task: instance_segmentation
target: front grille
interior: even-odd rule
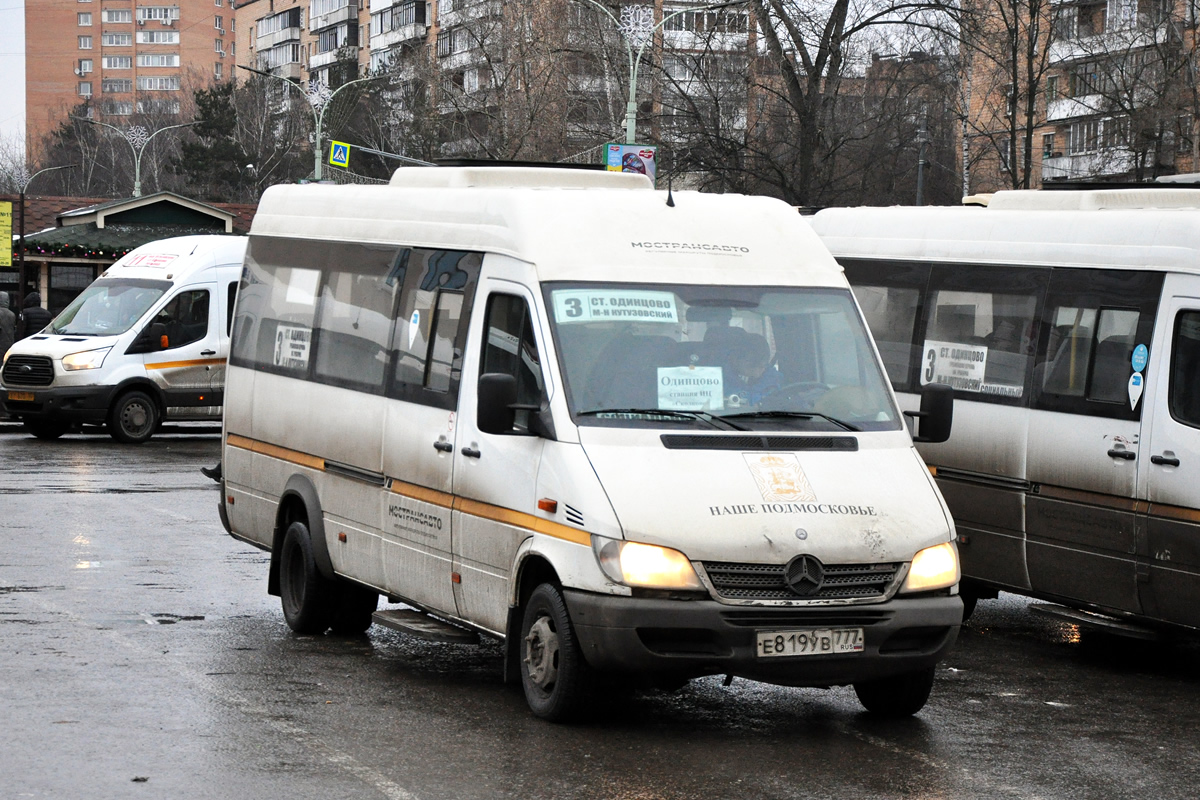
[[[740,600],[802,600],[863,599],[884,598],[900,567],[900,563],[824,565],[824,577],[819,591],[805,597],[793,591],[785,581],[786,564],[752,564],[717,562],[704,562],[703,566],[717,594],[722,598]]]
[[[23,355],[14,354],[10,356],[3,369],[3,380],[6,386],[49,386],[53,381],[54,373],[52,360],[48,357]]]

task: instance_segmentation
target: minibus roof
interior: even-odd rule
[[[220,264],[242,264],[247,240],[245,236],[223,235],[190,235],[153,241],[135,248],[112,265],[100,277],[181,281],[201,270]]]
[[[1167,270],[1200,272],[1200,191],[1188,189],[1121,189],[1092,191],[997,191],[986,207],[939,207],[835,208],[819,211],[810,223],[836,257],[945,262]]]
[[[612,172],[505,167],[401,168],[387,186],[280,185],[269,188],[262,196],[250,235],[387,244],[500,253],[534,264],[540,280],[606,280],[620,282],[675,282],[722,284],[846,286],[840,268],[800,215],[785,203],[769,198],[676,191],[669,207],[667,191],[655,191],[645,176]]]

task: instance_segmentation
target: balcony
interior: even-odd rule
[[[322,53],[312,55],[309,60],[309,70],[312,71],[326,67],[337,62],[339,53],[346,52],[355,48],[347,47],[342,48],[338,48]]]
[[[309,31],[314,32],[344,22],[352,22],[357,25],[358,17],[358,2],[351,2],[350,4],[321,15],[310,15],[309,22]]]
[[[1096,94],[1069,98],[1060,98],[1047,104],[1046,118],[1048,122],[1060,122],[1080,117],[1095,115],[1102,112],[1106,105],[1103,95]]]
[[[405,25],[390,31],[377,35],[372,35],[369,40],[371,50],[387,49],[401,43],[416,39],[424,39],[427,35],[429,26],[424,23],[419,22],[409,25]]]
[[[256,38],[255,46],[257,50],[265,50],[285,42],[300,41],[302,28],[298,27],[289,27]]]
[[[1056,155],[1042,158],[1042,180],[1046,181],[1063,179],[1068,180],[1120,175],[1129,172],[1133,167],[1133,154],[1123,148],[1110,148],[1087,153]]]

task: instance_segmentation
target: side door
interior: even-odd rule
[[[1142,447],[1144,495],[1149,502],[1142,588],[1145,613],[1155,619],[1192,626],[1200,625],[1200,289],[1195,276],[1168,276],[1158,332],[1151,355],[1151,369],[1147,391],[1148,435]]]
[[[1133,352],[1151,342],[1162,283],[1162,273],[1097,269],[1055,269],[1052,274],[1041,326],[1033,384],[1034,399],[1028,438],[1027,560],[1032,588],[1038,594],[1129,613],[1141,612],[1136,570],[1140,541],[1141,509],[1136,496],[1138,476],[1148,465],[1148,454],[1141,440],[1145,398],[1131,390]]]
[[[455,450],[456,410],[463,381],[463,356],[481,260],[479,253],[411,248],[397,253],[389,278],[404,287],[395,311],[391,341],[393,367],[383,428],[383,469],[387,486],[382,501],[380,528],[383,532],[383,565],[388,588],[401,596],[433,609],[457,616],[452,548],[455,461],[462,458]]]
[[[163,392],[168,409],[206,407],[215,405],[212,390],[214,370],[224,371],[225,354],[221,352],[221,339],[224,321],[219,315],[219,303],[214,295],[216,284],[200,284],[183,288],[174,294],[152,318],[143,333],[159,339],[157,346],[144,355],[146,374]]]
[[[532,534],[529,522],[537,512],[537,477],[545,440],[529,432],[531,411],[519,411],[512,433],[500,435],[482,433],[477,426],[477,382],[484,373],[507,373],[517,378],[518,404],[543,407],[549,394],[540,353],[546,352],[532,294],[519,283],[492,279],[483,284],[475,309],[477,323],[472,325],[464,371],[464,388],[459,405],[454,473],[456,499],[453,543],[455,572],[459,576],[455,588],[460,615],[490,630],[503,632],[506,624],[510,574],[520,543]]]

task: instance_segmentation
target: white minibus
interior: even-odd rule
[[[718,674],[798,686],[853,685],[868,710],[909,715],[926,703],[936,664],[955,640],[962,614],[953,523],[917,453],[842,271],[794,210],[771,199],[654,191],[645,176],[542,168],[400,168],[388,186],[275,186],[264,194],[254,221],[236,310],[224,415],[222,520],[233,536],[271,552],[268,590],[280,596],[285,620],[295,632],[355,634],[377,623],[441,639],[499,638],[506,645],[505,675],[521,683],[534,714],[550,719],[570,718],[608,680],[678,685],[693,677]],[[950,391],[930,388],[919,432],[932,439],[948,434]],[[376,611],[379,596],[409,607]]]
[[[15,343],[6,356],[0,376],[0,407],[38,438],[52,439],[85,425],[106,425],[111,436],[121,442],[140,443],[149,440],[164,420],[219,420],[232,311],[247,241],[245,236],[199,235],[165,239],[140,246],[117,261],[79,295],[45,329]]]
[[[998,192],[987,207],[828,209],[816,214],[811,224],[846,270],[902,404],[909,407],[927,382],[950,383],[956,394],[954,432],[947,442],[919,445],[949,504],[959,532],[965,605],[1004,590],[1064,604],[1075,621],[1109,624],[1095,612],[1115,618],[1113,627],[1200,626],[1200,190],[1161,188]]]

